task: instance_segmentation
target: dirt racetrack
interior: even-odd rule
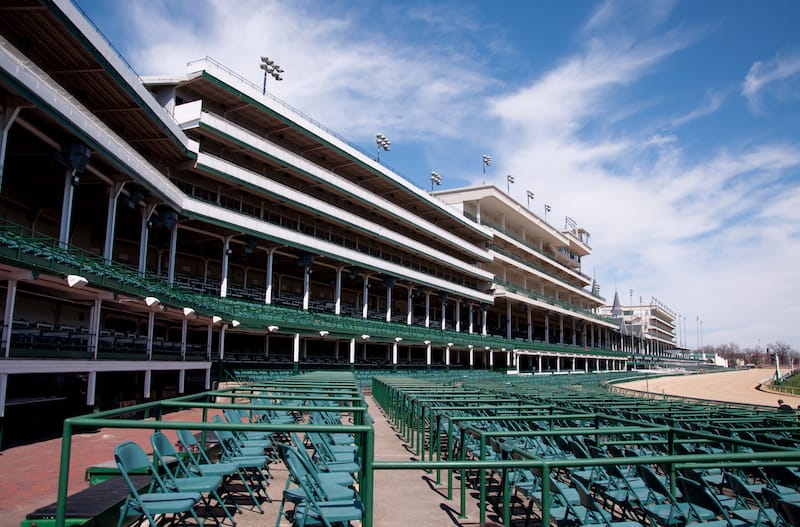
[[[800,405],[800,397],[773,393],[759,390],[758,385],[773,378],[775,374],[774,368],[763,368],[746,370],[718,372],[683,376],[663,377],[620,384],[618,386],[631,389],[656,393],[706,399],[727,402],[735,402],[777,407],[777,399],[782,399],[793,407]]]

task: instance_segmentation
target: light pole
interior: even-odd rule
[[[545,218],[546,223],[547,221],[547,216],[551,209],[550,205],[546,204],[544,206]]]
[[[377,161],[380,162],[380,154],[382,148],[385,152],[390,150],[391,141],[385,136],[381,133],[376,134],[377,154]]]
[[[439,186],[441,185],[441,177],[437,172],[433,171],[431,174],[430,178],[431,182],[431,192],[433,192],[434,186],[434,185]]]
[[[534,199],[535,197],[534,193],[532,191],[528,190],[527,193],[527,205],[530,210],[530,201]]]
[[[507,193],[510,194],[510,185],[514,183],[514,178],[512,175],[508,175],[506,176],[507,182]]]
[[[490,156],[486,154],[485,153],[482,157],[483,171],[483,184],[485,184],[486,168],[486,167],[491,165],[492,160]]]
[[[261,59],[260,69],[264,70],[264,78],[263,82],[262,95],[265,95],[266,91],[266,84],[268,75],[273,77],[277,81],[283,80],[280,74],[284,72],[282,68],[272,60],[265,56],[262,56]]]

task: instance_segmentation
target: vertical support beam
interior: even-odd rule
[[[210,390],[211,386],[211,371],[209,366],[205,371],[205,377],[204,388],[206,391]]]
[[[394,283],[394,279],[387,279],[386,282],[386,322],[391,322],[392,318],[392,296]]]
[[[293,371],[295,372],[299,371],[300,346],[300,333],[295,333],[292,340],[293,358]]]
[[[152,360],[153,337],[155,312],[151,310],[148,314],[148,324],[146,342],[146,352],[148,360]]]
[[[224,299],[227,295],[228,281],[229,263],[230,251],[231,253],[230,244],[231,236],[224,238],[222,256],[222,265],[220,281],[220,289],[219,296]]]
[[[369,274],[365,272],[363,282],[362,312],[362,318],[368,318],[368,305],[369,283]]]
[[[473,369],[474,363],[474,347],[470,346],[469,349],[469,366],[470,370]]]
[[[310,298],[310,276],[312,272],[311,264],[306,264],[308,265],[304,265],[303,276],[303,286],[302,309],[307,312],[309,308]]]
[[[144,399],[148,400],[151,399],[151,388],[152,374],[152,370],[148,368],[144,372],[144,384],[143,389]]]
[[[113,249],[116,218],[117,216],[116,211],[118,198],[124,187],[124,183],[115,182],[112,186],[108,188],[108,197],[107,214],[105,240],[104,244],[103,255],[104,259],[107,264],[111,263],[113,256]]]
[[[271,304],[273,295],[273,269],[274,253],[277,248],[270,248],[267,252],[266,284],[265,293],[265,304]]]
[[[549,312],[545,312],[545,342],[549,344],[550,343],[549,326]]]
[[[334,312],[337,316],[341,314],[341,297],[342,277],[343,267],[336,268],[335,289],[335,303]]]
[[[213,335],[213,322],[209,323],[207,331],[207,345],[206,343],[207,351],[207,360],[211,360],[212,351]]]
[[[4,358],[8,359],[10,356],[10,346],[16,295],[17,287],[17,279],[9,279],[7,283],[7,291],[3,324],[2,342],[2,346],[4,353]]]
[[[576,322],[575,318],[571,318],[571,326],[572,340],[572,344],[575,345],[577,344],[576,327]]]
[[[2,131],[0,134],[0,189],[2,188],[2,184],[7,147],[7,143],[8,133],[12,125],[22,108],[19,106],[6,106],[3,110],[0,120],[0,124],[2,127]]]
[[[542,371],[542,355],[540,354],[538,358],[538,372],[541,373]]]
[[[528,303],[527,308],[527,337],[528,341],[533,341],[533,327],[532,312],[532,308]]]
[[[66,248],[69,244],[69,235],[71,224],[72,206],[75,186],[73,183],[74,170],[65,170],[65,179],[60,227],[59,236],[59,243],[61,247]]]
[[[183,394],[185,393],[185,378],[186,370],[184,369],[180,369],[179,371],[178,386],[178,393],[182,395]]]
[[[146,273],[147,265],[147,256],[149,240],[149,224],[150,218],[155,208],[156,204],[150,204],[141,210],[141,222],[140,243],[139,252],[138,271],[140,275],[144,275]]]
[[[486,336],[488,332],[487,324],[488,310],[488,305],[481,305],[481,318],[482,316],[481,325],[481,335]]]
[[[90,309],[89,330],[89,350],[92,354],[93,359],[97,359],[99,348],[99,338],[101,315],[101,311],[102,301],[99,299],[95,299]]]
[[[564,324],[563,315],[559,313],[559,344],[564,344]]]
[[[468,333],[473,335],[474,331],[474,319],[473,308],[474,306],[471,302],[468,306]]]
[[[448,343],[446,347],[445,354],[445,365],[448,370],[450,366],[450,354],[451,344]]]
[[[446,293],[440,293],[441,309],[441,330],[444,331],[446,330],[446,310],[448,297]]]
[[[182,320],[181,329],[180,355],[182,361],[186,361],[186,349],[188,329],[188,319],[185,315]]]
[[[352,371],[353,368],[354,369],[355,360],[356,344],[355,338],[351,338],[349,341],[349,363]]]
[[[9,374],[4,372],[0,373],[0,434],[2,431],[2,420],[5,414],[5,409],[7,394],[8,378]]]
[[[172,227],[170,235],[170,246],[169,250],[168,271],[168,282],[171,287],[174,284],[175,274],[176,259],[177,247],[177,237],[178,229],[176,225]]]
[[[407,319],[406,321],[407,325],[411,325],[413,321],[413,287],[408,287],[407,292]]]
[[[87,386],[87,394],[86,405],[89,407],[94,407],[95,403],[96,387],[96,383],[97,371],[91,371],[88,373]]]
[[[429,340],[426,346],[426,365],[429,369],[432,363],[432,345]]]
[[[457,298],[455,308],[455,331],[460,333],[461,329],[461,300]]]
[[[424,324],[426,328],[430,327],[430,291],[425,291],[425,324]]]
[[[399,341],[395,340],[395,341],[392,346],[392,364],[394,369],[396,369],[398,364],[398,357]]]
[[[506,338],[510,340],[512,337],[512,305],[509,299],[507,297],[506,302]]]

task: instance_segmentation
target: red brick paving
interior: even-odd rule
[[[58,484],[58,474],[62,442],[60,438],[11,448],[0,452],[0,527],[18,527],[30,512],[55,502]],[[72,494],[90,486],[84,478],[87,467],[113,461],[113,450],[116,445],[127,440],[135,441],[147,451],[151,451],[149,440],[152,430],[104,428],[98,431],[73,435],[70,463],[68,494]],[[197,409],[168,414],[162,418],[166,421],[181,421],[198,422],[202,420],[202,410]],[[173,431],[165,431],[169,438],[176,439]]]

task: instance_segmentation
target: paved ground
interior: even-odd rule
[[[376,473],[374,526],[379,527],[437,527],[477,525],[477,502],[469,492],[468,519],[458,519],[459,501],[448,501],[445,496],[446,489],[434,485],[433,479],[420,470],[406,471],[380,471]],[[18,527],[27,513],[55,501],[61,441],[57,439],[9,449],[0,453],[0,527]],[[800,398],[759,392],[755,385],[771,376],[774,370],[751,370],[655,379],[626,384],[631,388],[653,392],[773,406],[780,397],[793,406],[800,405]],[[69,492],[73,493],[89,485],[83,479],[85,467],[112,460],[114,446],[124,440],[132,440],[144,446],[149,444],[149,431],[104,429],[93,433],[75,435],[73,442]],[[376,460],[410,460],[413,456],[390,425],[372,398],[367,399],[375,422],[376,444]],[[274,525],[278,506],[276,502],[266,506],[264,515],[249,511],[236,517],[240,527]],[[270,486],[271,497],[279,499],[286,476],[285,468],[275,466],[273,473],[275,477]],[[167,415],[167,420],[200,421],[199,410]],[[455,496],[459,493],[456,485]]]

